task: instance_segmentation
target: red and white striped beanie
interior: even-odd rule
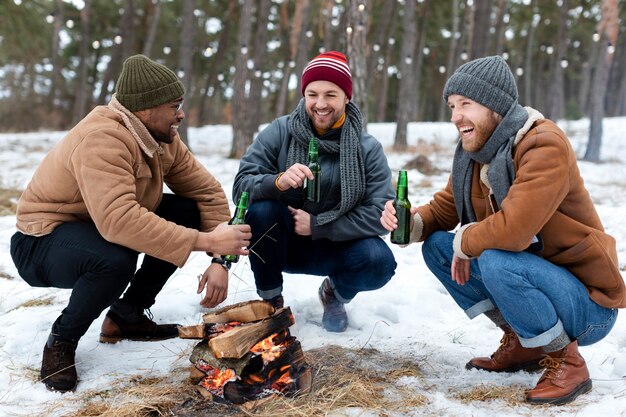
[[[331,51],[320,54],[308,63],[303,72],[301,82],[303,95],[308,84],[314,81],[322,80],[332,82],[341,88],[350,100],[352,95],[352,78],[350,69],[348,65],[347,59],[344,54],[336,51]]]

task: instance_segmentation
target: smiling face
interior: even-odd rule
[[[328,130],[342,117],[345,112],[345,108],[349,100],[343,90],[337,85],[329,81],[319,80],[308,84],[304,93],[306,111],[314,127],[319,130]]]
[[[137,112],[135,113],[145,126],[157,142],[172,143],[177,136],[178,128],[185,116],[183,109],[182,111],[183,98],[181,97],[171,102],[165,103],[155,107]]]
[[[451,119],[459,132],[463,149],[469,152],[476,152],[480,150],[491,136],[493,132],[502,119],[502,116],[479,103],[461,95],[453,94],[448,97],[448,106],[452,112]]]

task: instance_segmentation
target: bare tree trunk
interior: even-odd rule
[[[294,108],[297,104],[302,96],[300,92],[301,90],[301,75],[304,68],[308,61],[314,57],[309,57],[309,39],[306,33],[310,24],[310,13],[311,7],[310,0],[299,0],[296,5],[296,11],[294,19],[293,34],[291,41],[292,51],[292,56],[295,57],[295,66],[293,69],[294,73],[297,74],[297,87],[296,92],[291,100],[290,107]]]
[[[549,103],[547,116],[551,119],[556,120],[564,118],[564,82],[563,69],[561,65],[566,56],[567,44],[567,35],[566,28],[567,16],[569,11],[568,0],[561,0],[562,3],[559,9],[559,24],[557,37],[555,61],[552,67],[552,78],[550,84],[550,91],[548,97]]]
[[[182,28],[180,34],[180,42],[178,62],[179,70],[182,74],[181,79],[185,87],[186,94],[185,95],[189,103],[185,109],[188,117],[185,118],[179,127],[179,135],[184,143],[189,147],[188,136],[188,132],[189,120],[193,115],[191,111],[193,99],[192,85],[193,71],[193,67],[192,63],[195,26],[195,21],[194,12],[196,5],[196,0],[184,0],[182,18]]]
[[[267,55],[267,28],[271,3],[271,0],[258,0],[256,26],[252,56],[252,61],[255,67],[250,69],[252,71],[249,83],[250,90],[247,102],[247,107],[258,110],[250,113],[247,118],[248,123],[245,134],[246,144],[246,149],[252,142],[254,134],[256,133],[264,115],[261,111],[265,106],[262,106],[261,100],[263,85],[262,70],[265,65],[265,59]]]
[[[389,86],[389,80],[388,69],[391,63],[391,58],[395,47],[395,43],[392,44],[391,40],[396,38],[394,38],[390,35],[386,42],[381,47],[385,49],[385,54],[381,70],[381,79],[377,86],[375,97],[377,97],[376,118],[377,121],[382,122],[386,120],[388,92]],[[391,26],[389,30],[389,34],[394,34],[399,19],[393,18],[391,22]]]
[[[352,30],[348,32],[347,41],[347,53],[351,70],[353,83],[353,92],[352,101],[361,111],[363,119],[363,131],[367,130],[369,108],[368,103],[368,92],[366,85],[368,74],[366,73],[367,69],[366,58],[367,42],[368,0],[348,0],[347,21],[348,26]]]
[[[289,46],[284,49],[286,52],[283,60],[282,77],[276,101],[276,106],[275,116],[277,117],[285,114],[289,95],[289,82],[292,71],[291,63],[294,62],[294,52],[291,46],[291,41],[290,34],[293,35],[293,30],[290,31],[290,22],[288,6],[289,6],[288,2],[284,2],[280,4],[279,15],[279,21],[281,37],[281,42]]]
[[[607,48],[601,48],[599,61],[593,77],[589,137],[588,145],[583,159],[587,161],[596,162],[600,162],[600,152],[602,141],[603,129],[602,124],[605,112],[604,103],[606,97],[608,76],[612,62],[614,53],[607,51]],[[619,18],[619,12],[617,0],[602,0],[602,16],[601,20],[598,24],[598,31],[601,35],[601,41],[604,45],[608,42],[613,45],[616,45],[619,28],[618,24]]]
[[[102,85],[99,96],[97,100],[97,104],[104,104],[108,96],[113,90],[112,85],[115,81],[115,77],[120,73],[123,62],[123,60],[130,56],[133,52],[132,46],[133,42],[135,27],[135,12],[132,6],[134,0],[127,0],[123,15],[121,17],[121,35],[118,41],[122,42],[115,45],[111,54],[111,59],[108,65],[102,80]]]
[[[73,118],[72,125],[77,123],[86,115],[87,97],[87,63],[89,52],[89,22],[90,16],[91,0],[85,0],[83,9],[80,11],[81,29],[80,56],[78,71],[77,70],[78,76],[76,82],[76,93],[73,114]]]
[[[152,53],[152,49],[153,47],[160,16],[161,6],[160,0],[149,0],[146,7],[147,11],[146,15],[149,20],[148,28],[142,52],[143,55],[150,57]]]
[[[63,0],[56,0],[55,5],[53,34],[52,38],[51,61],[52,69],[50,93],[48,97],[48,106],[52,111],[55,107],[61,78],[61,70],[62,66],[60,62],[59,45],[59,36],[64,18],[64,4]]]
[[[508,0],[498,0],[496,19],[495,26],[496,27],[495,34],[495,46],[492,50],[495,55],[500,55],[504,50],[505,30],[505,26],[504,17],[506,13],[508,5]]]
[[[249,85],[248,84],[248,70],[247,65],[250,54],[249,53],[252,21],[253,12],[256,6],[254,0],[244,0],[240,4],[240,14],[238,36],[238,50],[235,66],[235,74],[233,86],[234,93],[232,98],[233,118],[232,116],[233,139],[229,158],[240,158],[244,153],[249,143],[246,126],[248,117],[250,117],[249,112],[256,111],[256,109],[251,109],[246,105]]]
[[[411,112],[410,102],[415,99],[415,93],[413,65],[415,46],[417,40],[416,31],[416,2],[410,1],[405,2],[403,21],[403,35],[399,65],[400,71],[400,77],[398,85],[398,105],[396,111],[396,130],[393,148],[397,151],[404,151],[407,147],[407,126]]]
[[[609,86],[608,90],[612,92],[607,98],[607,114],[610,116],[619,116],[626,115],[626,37],[623,36],[618,39],[615,52],[615,55],[611,69],[609,80]]]
[[[451,29],[452,35],[448,52],[446,71],[446,79],[449,79],[457,68],[459,61],[459,42],[461,39],[457,39],[456,33],[459,33],[460,24],[460,20],[459,0],[452,0],[452,22]],[[442,100],[438,111],[437,120],[443,120],[446,113],[447,105]]]
[[[387,78],[387,74],[386,70],[388,65],[385,61],[385,55],[381,52],[389,50],[386,46],[393,26],[392,22],[395,17],[397,2],[387,2],[382,9],[382,15],[376,27],[376,33],[373,38],[374,42],[368,61],[367,80],[367,92],[374,88],[377,93],[382,81]],[[384,102],[386,98],[374,93],[374,103]],[[375,122],[380,122],[384,120],[378,118],[378,111],[375,111],[374,118]]]
[[[426,44],[427,33],[430,4],[430,0],[423,0],[422,3],[421,10],[418,9],[419,22],[420,32],[416,43],[415,41],[413,73],[414,95],[411,101],[411,107],[409,115],[409,122],[412,121],[420,120],[420,110],[425,106],[421,106],[420,102],[423,98],[421,81],[423,72],[424,48]]]
[[[524,104],[529,105],[533,103],[532,96],[532,85],[531,83],[534,46],[535,33],[538,22],[535,22],[534,14],[535,8],[535,0],[531,0],[530,8],[533,12],[530,17],[528,28],[528,34],[525,53],[524,66]]]
[[[198,124],[203,125],[213,122],[216,111],[219,107],[219,102],[215,99],[219,97],[218,79],[219,68],[230,45],[231,32],[235,25],[223,25],[218,40],[217,51],[211,58],[211,63],[207,72],[204,93],[201,98],[199,106]],[[236,14],[238,0],[229,0],[227,10],[223,18],[225,22],[230,22],[234,21]]]
[[[492,0],[482,0],[478,1],[474,1],[473,7],[474,9],[473,18],[471,47],[470,54],[471,59],[479,58],[485,56],[488,52],[487,48],[489,36],[489,32],[487,28],[491,27],[491,20]]]

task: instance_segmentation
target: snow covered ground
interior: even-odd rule
[[[292,331],[306,350],[332,344],[351,348],[372,347],[397,355],[413,357],[428,364],[421,379],[403,378],[397,383],[406,385],[428,398],[429,403],[408,415],[470,416],[477,417],[510,416],[626,416],[626,318],[622,312],[612,333],[594,346],[580,348],[594,381],[592,392],[563,407],[534,407],[522,403],[514,406],[502,400],[461,402],[452,393],[478,385],[533,387],[539,375],[524,373],[502,375],[465,370],[464,365],[472,356],[492,354],[502,334],[484,317],[469,321],[425,266],[417,243],[406,248],[392,247],[398,263],[396,274],[389,284],[377,291],[359,294],[347,307],[351,325],[344,334],[330,334],[320,327],[322,308],[316,296],[322,277],[291,275],[286,277],[284,295],[296,318]],[[98,337],[102,317],[93,324],[79,345],[76,359],[80,381],[75,393],[61,394],[50,392],[37,381],[43,347],[52,323],[66,304],[70,290],[31,288],[19,278],[9,255],[9,240],[15,229],[15,216],[0,217],[0,416],[52,415],[70,415],[86,392],[102,390],[116,381],[136,374],[163,375],[187,363],[193,341],[177,339],[154,343],[122,342],[115,345],[99,344]],[[626,269],[626,118],[605,119],[601,164],[578,163],[607,231],[617,239],[621,271]],[[415,170],[409,170],[409,194],[413,206],[427,202],[434,192],[444,186],[450,169],[456,134],[451,123],[414,123],[409,126],[408,137],[413,153],[395,153],[391,151],[395,124],[370,124],[369,129],[386,147],[390,164],[395,176],[404,163],[424,152],[443,173],[427,177]],[[188,263],[169,281],[152,310],[157,320],[191,325],[199,323],[205,310],[199,306],[200,296],[196,294],[197,277],[208,263],[206,255],[194,254]],[[0,162],[4,168],[0,176],[0,186],[24,188],[39,161],[64,132],[0,134]],[[197,156],[221,182],[229,197],[238,161],[227,159],[232,136],[230,126],[207,126],[189,129],[190,143]],[[230,281],[228,304],[257,298],[249,265],[245,259],[237,264]],[[580,156],[584,153],[588,128],[588,120],[560,122]],[[353,410],[332,415],[353,415],[376,416],[371,410]]]

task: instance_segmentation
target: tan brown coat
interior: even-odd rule
[[[502,204],[501,210],[495,212],[489,188],[481,179],[481,166],[476,163],[474,167],[471,198],[477,221],[463,228],[460,237],[460,255],[477,258],[485,249],[499,249],[511,251],[521,251],[526,249],[535,235],[539,232],[544,242],[543,258],[566,268],[585,284],[592,300],[605,307],[626,307],[626,292],[623,278],[618,268],[615,239],[606,233],[578,169],[575,152],[565,134],[552,121],[541,119],[535,121],[528,131],[519,138],[514,151],[515,180]],[[422,241],[436,230],[453,230],[459,223],[452,192],[452,187],[450,179],[444,190],[436,193],[430,203],[418,208],[411,241]]]
[[[196,242],[198,231],[168,222],[153,213],[161,201],[165,183],[174,194],[197,201],[201,216],[202,231],[210,231],[230,217],[228,202],[220,184],[196,159],[179,138],[168,144],[159,145],[150,138],[141,138],[127,128],[119,114],[104,106],[98,106],[74,127],[45,157],[19,200],[17,212],[17,228],[24,234],[39,236],[49,234],[61,223],[75,221],[92,221],[106,240],[181,266],[185,264]]]

